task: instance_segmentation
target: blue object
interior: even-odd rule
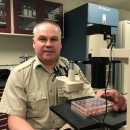
[[[91,28],[88,30],[87,24],[90,24],[95,25],[94,27],[94,32],[98,33],[103,32],[106,28],[107,30],[107,31],[116,36],[116,47],[117,45],[117,41],[118,23],[118,17],[119,13],[118,9],[116,9],[108,7],[90,3],[87,3],[70,11],[64,14],[64,39],[62,39],[63,46],[61,52],[61,56],[63,56],[67,58],[71,61],[80,60],[85,61],[88,57],[87,46],[87,35],[89,31],[89,30],[93,30]],[[86,65],[82,64],[78,64],[88,80],[90,78],[85,74],[87,74],[86,70]],[[92,34],[94,34],[93,31]],[[103,27],[106,26],[105,28]],[[95,27],[97,28],[96,30]]]
[[[117,27],[118,25],[118,17],[119,11],[117,9],[111,8],[104,6],[93,4],[88,3],[87,5],[86,3],[87,9],[87,21],[88,23],[101,24],[110,26],[114,26]],[[103,18],[104,20],[106,17],[106,22],[103,22]]]

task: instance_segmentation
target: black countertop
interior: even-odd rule
[[[57,115],[64,120],[73,127],[77,130],[84,130],[88,129],[90,130],[94,129],[99,128],[102,126],[104,126],[103,120],[104,116],[104,113],[99,115],[94,115],[96,116],[90,117],[84,118],[84,117],[78,114],[72,110],[71,109],[71,101],[76,100],[88,98],[91,98],[89,97],[84,97],[80,98],[69,100],[66,102],[66,104],[59,105],[55,106],[51,106],[50,109],[52,111]],[[118,111],[120,112],[110,111],[112,112],[108,112],[105,119],[105,123],[106,127],[110,129],[111,130],[116,130],[120,128],[124,125],[126,124],[126,111],[124,112]]]

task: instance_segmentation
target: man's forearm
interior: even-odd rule
[[[9,130],[34,130],[34,128],[32,128],[32,126],[28,123],[24,117],[15,116],[9,115],[8,118],[8,122]]]

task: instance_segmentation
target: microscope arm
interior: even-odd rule
[[[84,82],[80,80],[79,76],[77,75],[75,75],[75,77],[74,81],[71,81],[68,77],[64,76],[57,76],[54,82],[54,85],[58,88],[63,87],[65,88],[63,88],[65,92],[72,92],[79,91],[83,89],[83,86]]]

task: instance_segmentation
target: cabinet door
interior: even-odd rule
[[[41,8],[42,10],[40,11],[44,13],[41,13],[41,21],[45,20],[48,21],[52,21],[56,23],[60,26],[62,33],[62,38],[63,36],[63,5],[62,4],[45,1],[42,1],[42,3],[43,7]]]
[[[11,26],[10,11],[10,0],[0,0],[0,32],[5,32],[10,33],[11,31]]]
[[[32,34],[33,27],[40,21],[40,16],[39,11],[40,13],[39,9],[40,5],[38,0],[14,0],[14,33],[27,34]]]

